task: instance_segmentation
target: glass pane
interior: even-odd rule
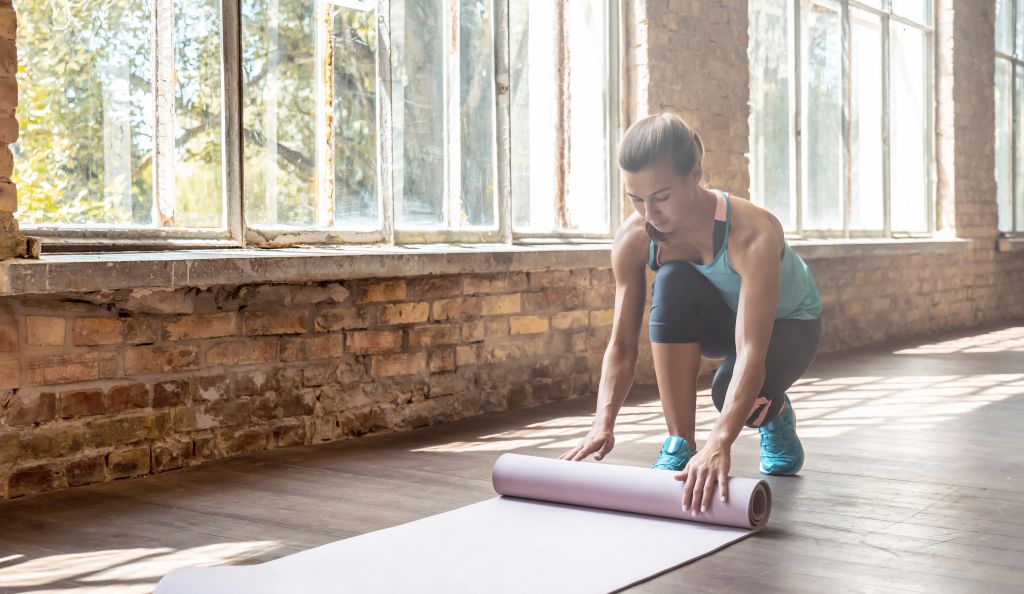
[[[839,5],[833,2],[812,2],[804,0],[802,10],[802,37],[804,45],[802,71],[802,101],[804,178],[803,182],[804,212],[804,227],[809,230],[842,229],[843,223],[842,83],[842,40]]]
[[[930,24],[930,0],[892,0],[891,6],[894,14],[910,19],[923,24]]]
[[[558,166],[555,152],[557,129],[558,90],[555,71],[556,56],[555,45],[555,3],[524,0],[511,0],[509,4],[511,89],[511,179],[513,225],[515,230],[543,232],[556,230],[555,205],[555,173]]]
[[[851,8],[851,53],[850,132],[851,162],[850,181],[851,213],[850,228],[860,230],[884,230],[884,223],[882,89],[882,27],[880,17]]]
[[[1014,107],[1015,111],[1014,117],[1016,122],[1015,131],[1016,181],[1015,185],[1016,189],[1016,231],[1024,231],[1024,67],[1019,66],[1016,68],[1015,83],[1017,100]]]
[[[15,166],[13,178],[19,189],[19,222],[24,225],[147,225],[152,223],[153,141],[152,45],[153,41],[151,1],[147,0],[113,0],[102,2],[53,3],[47,0],[23,0],[19,1],[18,48],[19,71],[29,74],[19,76],[20,92],[16,114],[21,127],[20,140],[12,146]]]
[[[338,227],[347,228],[376,229],[381,227],[381,212],[377,188],[377,138],[376,63],[377,29],[373,2],[349,2],[344,5],[335,4],[332,8],[332,36],[334,159],[335,222]]]
[[[314,17],[316,13],[314,0],[242,0],[242,40],[244,189],[246,218],[249,224],[270,225],[309,226],[315,221],[316,172],[315,115],[316,82]]]
[[[1016,40],[1016,58],[1024,60],[1024,0],[1018,0],[1016,14],[1016,32],[1015,36]]]
[[[1008,60],[997,58],[995,65],[995,173],[997,185],[997,195],[999,230],[1010,231],[1013,227],[1013,215],[1012,208],[1014,175],[1013,170],[1012,135],[1013,131],[1013,114],[1011,80],[1012,65]]]
[[[174,167],[175,224],[179,226],[200,227],[224,227],[225,208],[222,187],[222,125],[221,120],[222,90],[221,10],[219,0],[185,1],[179,0],[174,3],[175,65],[175,114],[176,160]]]
[[[461,157],[459,161],[461,169],[461,213],[458,221],[452,221],[453,226],[496,227],[495,142],[495,122],[493,32],[491,2],[482,0],[460,0],[460,53]]]
[[[860,0],[860,3],[874,8],[880,9],[884,9],[884,4],[883,0]]]
[[[796,230],[795,194],[791,189],[792,156],[791,139],[795,136],[791,114],[790,69],[791,47],[789,0],[756,0],[750,3],[750,35],[749,58],[751,65],[751,172],[751,199],[771,211],[780,221],[785,230]]]
[[[891,98],[890,116],[891,136],[891,226],[894,231],[929,231],[927,215],[929,168],[929,146],[927,139],[929,120],[930,99],[926,89],[927,37],[922,31],[893,23],[891,30]]]
[[[1011,54],[1014,52],[1014,5],[1015,0],[996,0],[995,45],[996,51]]]
[[[570,116],[567,133],[568,169],[566,180],[566,209],[565,226],[567,230],[592,232],[607,232],[609,221],[609,192],[608,181],[609,149],[608,118],[610,112],[608,90],[608,26],[607,3],[601,0],[580,0],[565,4],[567,36],[568,68],[568,112]]]
[[[434,227],[444,223],[445,169],[445,148],[444,39],[443,4],[433,0],[398,0],[391,3],[393,102],[393,139],[394,161],[393,176],[396,224],[401,228]]]

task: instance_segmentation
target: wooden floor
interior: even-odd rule
[[[822,357],[791,393],[798,415],[798,428],[808,453],[804,470],[797,478],[770,478],[776,504],[765,532],[633,589],[640,592],[1024,592],[1024,324],[963,335]],[[586,432],[594,401],[586,399],[476,418],[446,426],[309,447],[279,450],[155,476],[0,502],[0,592],[148,592],[167,571],[188,565],[262,562],[335,540],[417,519],[495,496],[489,481],[491,463],[505,450],[554,457]],[[622,414],[610,463],[646,466],[653,459],[665,431],[654,390],[638,388]],[[733,475],[757,477],[757,433],[746,430],[733,449]],[[713,422],[714,411],[705,392],[698,405],[699,441]],[[607,543],[586,543],[595,546],[626,546],[609,533]]]

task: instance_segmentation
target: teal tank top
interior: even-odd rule
[[[818,319],[821,314],[821,303],[819,293],[811,273],[806,264],[792,249],[788,244],[784,244],[782,255],[779,282],[780,290],[775,319],[792,319],[811,320]],[[731,268],[728,258],[728,236],[731,218],[731,197],[722,191],[719,200],[725,200],[724,232],[722,236],[721,247],[717,247],[717,238],[719,234],[716,232],[716,251],[714,259],[707,265],[690,263],[693,267],[707,278],[718,290],[725,301],[733,311],[737,310],[742,278]],[[656,244],[652,241],[650,245],[649,267],[653,270],[658,269]],[[716,220],[717,228],[721,221]]]

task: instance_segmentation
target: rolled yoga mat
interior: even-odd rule
[[[504,453],[493,466],[492,481],[498,497],[424,519],[339,541],[258,565],[181,569],[161,579],[155,594],[397,592],[609,592],[625,588],[719,550],[764,528],[771,509],[771,492],[764,480],[729,478],[729,502],[720,502],[717,487],[711,509],[695,517],[681,509],[682,483],[674,479],[675,472],[597,463],[574,462]]]

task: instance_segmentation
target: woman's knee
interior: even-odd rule
[[[651,305],[650,324],[650,337],[652,342],[667,343],[698,342],[698,306],[701,299],[705,297],[707,279],[686,262],[668,262],[659,268],[656,274]]]

